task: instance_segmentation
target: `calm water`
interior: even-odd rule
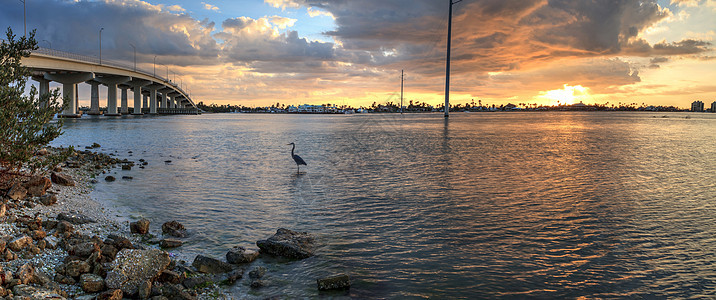
[[[398,115],[274,115],[242,114],[71,120],[66,123],[66,133],[54,144],[86,146],[98,141],[104,151],[135,160],[143,158],[150,162],[145,170],[116,171],[117,175],[134,176],[134,181],[98,182],[93,196],[109,203],[130,218],[148,217],[155,231],[164,221],[177,220],[189,228],[192,235],[187,244],[175,252],[190,263],[197,252],[220,258],[234,245],[252,246],[282,227],[316,233],[320,246],[315,257],[298,261],[264,259],[255,264],[268,266],[267,287],[251,292],[245,279],[232,288],[234,295],[308,297],[426,298],[701,297],[716,297],[716,114],[612,113],[454,113],[447,123],[440,114]],[[315,278],[342,271],[351,275],[354,283],[349,293],[317,293]],[[297,142],[296,152],[309,163],[298,176],[288,142]]]

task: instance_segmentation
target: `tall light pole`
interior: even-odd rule
[[[453,5],[462,1],[463,0],[447,0],[450,2],[449,9],[448,29],[447,44],[446,74],[445,99],[444,113],[444,117],[449,117],[449,93],[450,71],[450,62],[451,40],[451,31],[452,15]]]
[[[167,73],[167,81],[170,81],[169,74],[168,66],[166,65],[165,65]]]
[[[153,69],[153,74],[155,78],[156,76],[156,57],[157,57],[155,54],[154,58]]]
[[[105,29],[102,27],[99,32],[99,62],[100,66],[102,63],[101,46],[101,37],[102,31]]]
[[[134,70],[136,73],[136,47],[131,43],[129,43],[132,48],[133,46],[134,54]]]
[[[400,102],[401,114],[403,114],[403,89],[404,77],[404,73],[402,69],[401,72],[401,95]]]
[[[26,0],[20,0],[23,4],[23,11],[24,29],[24,35],[25,37],[27,33],[26,26]]]

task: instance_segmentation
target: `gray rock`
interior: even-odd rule
[[[200,272],[205,273],[225,273],[229,272],[233,269],[232,265],[222,261],[212,258],[200,255],[197,255],[192,264],[192,266]]]
[[[82,243],[72,246],[68,251],[69,255],[74,255],[80,257],[84,259],[88,258],[92,253],[100,251],[100,247],[96,243],[92,242],[84,242],[86,243]]]
[[[186,237],[187,233],[185,227],[180,223],[176,221],[170,221],[163,224],[162,225],[162,233],[168,235],[176,237]]]
[[[46,243],[46,248],[55,249],[57,248],[60,241],[57,237],[53,236],[48,236],[44,238],[44,239]]]
[[[150,221],[146,219],[142,219],[135,222],[130,223],[130,229],[131,233],[141,234],[145,234],[148,233],[149,229]]]
[[[314,238],[309,234],[305,232],[298,232],[282,228],[278,228],[276,234],[266,240],[262,240],[255,242],[261,251],[272,255],[285,257],[289,258],[300,259],[306,258],[312,256],[315,247],[314,242]]]
[[[75,186],[75,183],[71,176],[65,174],[53,172],[51,174],[51,181],[56,184],[66,186]]]
[[[88,293],[93,293],[101,291],[105,289],[105,284],[104,280],[101,276],[94,274],[88,273],[80,275],[80,285],[83,290]]]
[[[160,275],[158,281],[161,282],[165,282],[174,284],[178,284],[184,280],[184,278],[183,274],[169,270],[164,270]]]
[[[237,269],[226,273],[216,274],[202,274],[195,276],[185,278],[182,283],[188,288],[195,289],[193,288],[206,286],[212,284],[221,284],[232,285],[238,280],[242,278],[243,274],[243,269]]]
[[[266,271],[266,268],[261,266],[258,266],[253,269],[253,270],[249,272],[249,277],[253,279],[256,279],[261,278],[265,275]]]
[[[165,248],[174,248],[179,247],[183,245],[183,243],[181,240],[173,239],[162,239],[159,243],[160,247]]]
[[[241,246],[237,246],[227,251],[226,258],[227,262],[234,264],[239,264],[248,263],[254,261],[259,255],[258,251],[252,250],[248,250]]]
[[[52,291],[37,287],[35,287],[23,284],[13,286],[12,291],[15,296],[24,297],[35,300],[35,299],[40,300],[62,300],[67,299],[62,296]]]
[[[317,279],[317,286],[319,290],[347,289],[350,288],[350,279],[348,275],[344,274],[339,274],[337,275],[331,276],[323,278]]]
[[[55,218],[59,221],[66,221],[72,224],[78,225],[82,224],[91,223],[95,223],[97,222],[93,219],[87,216],[81,214],[65,213],[61,213]]]
[[[263,280],[259,279],[253,279],[252,281],[251,279],[250,286],[252,288],[260,288],[266,286],[266,284]]]
[[[113,176],[110,175],[105,177],[105,181],[110,182],[114,181],[117,179]]]
[[[194,300],[198,298],[194,295],[193,295],[183,288],[183,286],[178,284],[165,284],[162,288],[162,294],[166,297],[170,299],[181,300]]]
[[[133,249],[123,249],[118,253],[116,258],[110,265],[110,269],[107,273],[106,282],[108,288],[113,289],[121,289],[125,294],[132,295],[137,293],[139,286],[146,281],[150,281],[156,277],[169,266],[170,262],[169,253],[156,249],[139,250]]]

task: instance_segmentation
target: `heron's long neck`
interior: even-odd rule
[[[296,144],[291,145],[293,146],[291,151],[292,157],[294,155],[295,145]]]

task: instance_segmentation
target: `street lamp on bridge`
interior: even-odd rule
[[[131,43],[128,44],[134,49],[134,70],[136,73],[136,47]]]
[[[102,27],[99,32],[99,62],[100,66],[102,64],[101,47],[101,36],[102,36],[101,34],[104,29],[103,27]]]
[[[154,57],[153,70],[153,76],[156,77],[156,56],[157,58],[156,54]]]

